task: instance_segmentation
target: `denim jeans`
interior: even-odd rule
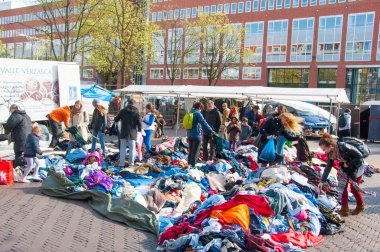
[[[143,139],[146,149],[147,152],[150,152],[151,148],[151,140],[153,132],[153,130],[144,130],[146,134],[147,135],[143,136]]]
[[[76,142],[74,141],[69,141],[68,146],[66,150],[66,156],[69,155],[71,151],[76,144]],[[83,145],[82,148],[87,154],[88,148],[87,150],[87,145]]]
[[[98,138],[104,155],[105,153],[105,134],[103,132],[99,131],[93,131],[92,144],[91,153],[95,151],[96,147],[97,140]]]
[[[136,141],[134,140],[128,140],[129,150],[128,166],[134,165],[134,163],[136,156]],[[125,139],[120,139],[120,153],[119,166],[122,167],[125,165],[126,152],[126,148],[127,140]]]
[[[284,147],[287,141],[287,139],[283,136],[278,136],[277,139],[275,147],[276,148],[275,151],[276,149],[276,154],[281,157],[281,161],[280,159],[279,164],[283,164],[284,162],[284,157],[283,153]]]

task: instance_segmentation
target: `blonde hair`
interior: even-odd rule
[[[300,123],[304,122],[303,121],[303,119],[299,117],[297,117],[290,113],[286,112],[285,112],[278,116],[278,118],[282,120],[281,121],[286,131],[287,130],[293,132],[297,134],[298,134],[302,133],[303,129],[303,127]]]
[[[41,134],[41,129],[37,123],[33,123],[35,124],[32,124],[31,129],[32,132],[38,134],[38,135]]]
[[[337,142],[329,133],[324,133],[322,137],[319,142],[320,147],[322,145],[323,145],[327,147],[333,146],[334,147],[336,146]]]

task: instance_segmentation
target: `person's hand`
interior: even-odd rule
[[[325,183],[321,182],[318,184],[318,188],[320,193],[323,192],[323,188],[324,184]]]
[[[272,139],[275,139],[275,136],[273,135],[269,135],[271,136],[267,136],[268,141],[269,140]]]
[[[344,161],[343,164],[344,167],[347,168],[349,167],[346,161]]]

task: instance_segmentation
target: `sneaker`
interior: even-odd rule
[[[42,179],[38,176],[34,176],[32,177],[33,181],[38,182],[42,182]]]
[[[350,215],[350,210],[347,208],[342,208],[338,211],[337,212],[338,214],[344,217],[346,217]]]
[[[364,211],[365,207],[364,205],[360,206],[357,206],[356,209],[351,212],[352,215],[357,215]]]
[[[19,178],[14,182],[23,183],[30,183],[30,181],[25,177],[21,177]]]

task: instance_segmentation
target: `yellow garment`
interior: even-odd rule
[[[266,187],[267,187],[271,185],[272,184],[276,183],[277,181],[273,179],[269,179],[271,180],[263,180],[256,184],[259,186]]]
[[[223,221],[226,223],[230,224],[234,223],[240,225],[243,229],[248,230],[250,225],[250,218],[248,206],[244,204],[240,204],[227,210],[221,211],[223,210],[214,210],[210,215],[211,218],[215,218]]]

